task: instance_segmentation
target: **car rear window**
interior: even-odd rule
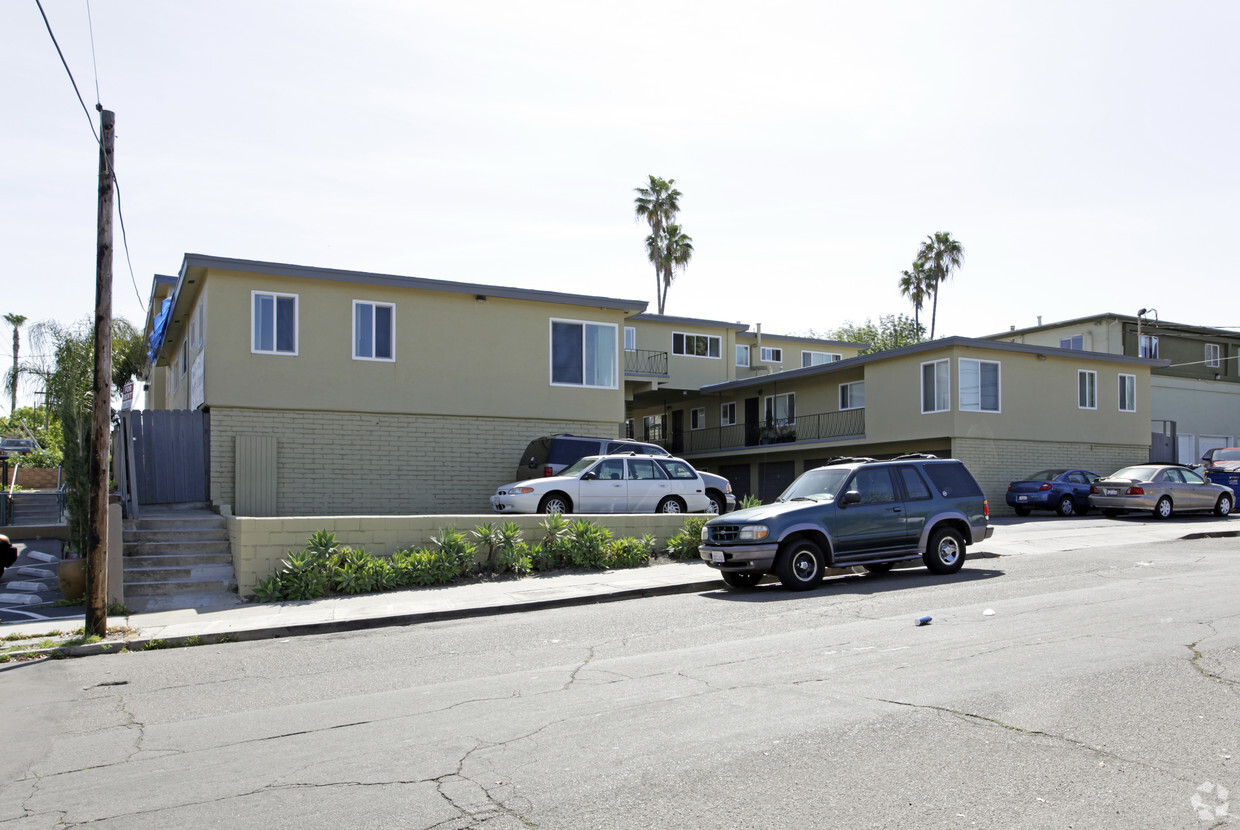
[[[693,479],[697,477],[696,472],[687,464],[683,462],[674,460],[660,460],[658,463],[667,471],[671,478],[676,479]]]
[[[948,498],[971,497],[982,497],[982,491],[968,470],[961,463],[938,463],[936,464],[926,464],[923,469],[942,496]]]
[[[565,438],[555,438],[551,443],[551,447],[548,454],[547,463],[557,465],[569,465],[588,455],[594,455],[599,453],[599,442]]]

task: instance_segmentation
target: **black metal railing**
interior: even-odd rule
[[[54,525],[63,523],[65,515],[65,491],[61,491],[0,493],[0,526],[37,525]]]
[[[625,374],[668,376],[668,353],[664,351],[638,350],[626,350],[624,354],[625,358]]]
[[[740,424],[682,432],[679,437],[677,452],[692,453],[725,450],[772,444],[798,443],[865,436],[864,408],[807,415],[800,414],[791,422],[782,420],[764,421],[752,425]],[[648,440],[670,449],[675,439],[671,436],[650,436]]]

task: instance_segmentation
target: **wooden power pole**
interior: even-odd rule
[[[112,227],[114,180],[113,153],[115,117],[113,111],[101,110],[101,136],[98,195],[96,300],[94,326],[94,374],[91,428],[91,455],[89,471],[89,528],[88,532],[86,634],[105,637],[107,632],[107,585],[108,497],[111,409],[112,258],[113,254]]]

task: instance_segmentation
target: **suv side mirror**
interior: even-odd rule
[[[842,505],[856,504],[862,502],[862,494],[858,491],[854,490],[850,490],[844,493],[842,500]]]

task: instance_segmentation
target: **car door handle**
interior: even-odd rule
[[[898,513],[902,512],[902,507],[897,506],[892,508],[892,509],[894,513]]]

